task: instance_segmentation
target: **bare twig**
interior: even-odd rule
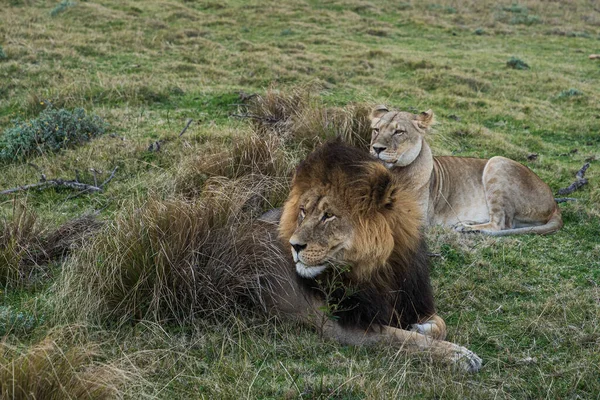
[[[102,188],[107,184],[113,179],[118,168],[118,166],[116,166],[111,173],[111,175],[98,187]]]
[[[590,165],[589,161],[588,163],[584,164],[584,165],[576,174],[576,178],[579,180],[585,179],[584,177],[586,172]]]
[[[568,187],[559,189],[557,193],[559,195],[564,195],[569,194],[577,190],[588,183],[588,179],[584,177],[587,169],[589,168],[590,164],[586,163],[576,174],[577,181],[574,182],[570,185]]]
[[[555,198],[555,202],[558,203],[562,203],[571,201],[575,202],[579,199],[567,197],[562,197],[560,198]]]
[[[98,186],[97,181],[97,171],[93,168],[90,169],[90,170],[93,174],[94,182],[94,186]]]
[[[193,121],[194,120],[190,118],[187,123],[186,125],[180,133],[179,136],[180,137],[185,133]]]
[[[38,183],[25,185],[9,189],[2,191],[0,191],[0,195],[5,195],[21,191],[26,191],[32,189],[45,189],[51,187],[64,187],[76,190],[81,190],[89,192],[99,192],[103,190],[101,188],[96,186],[80,183],[75,180],[65,180],[60,178],[58,179],[52,179],[44,181]]]
[[[43,190],[52,187],[62,187],[80,191],[79,194],[88,192],[91,193],[102,192],[105,185],[109,183],[114,177],[118,167],[115,167],[110,176],[99,186],[97,184],[93,185],[86,184],[79,182],[78,177],[74,180],[66,180],[61,178],[53,179],[48,179],[42,174],[40,182],[31,184],[24,185],[0,191],[0,195],[6,195],[22,191],[27,191],[33,189]]]

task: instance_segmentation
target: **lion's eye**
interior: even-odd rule
[[[334,218],[336,216],[329,212],[325,212],[321,220],[323,221],[321,222],[325,222]]]
[[[300,223],[304,218],[306,213],[304,207],[300,207],[299,215],[299,219]]]
[[[403,134],[406,133],[406,130],[402,129],[396,129],[395,131],[394,129],[393,135],[394,135],[398,136]]]
[[[372,133],[373,135],[377,135],[379,132],[379,128],[373,128]]]

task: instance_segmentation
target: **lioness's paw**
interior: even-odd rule
[[[452,361],[455,365],[455,366],[463,371],[471,373],[476,372],[480,370],[482,366],[482,362],[481,358],[471,351],[465,348],[466,347],[459,346],[457,350],[452,357]]]
[[[455,231],[463,233],[480,233],[480,231],[476,229],[474,229],[469,225],[461,223],[459,223],[455,225],[454,224],[453,228]]]

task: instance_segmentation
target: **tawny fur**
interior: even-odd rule
[[[427,224],[455,227],[458,231],[474,231],[496,236],[532,233],[539,234],[553,233],[562,227],[560,211],[547,184],[528,168],[519,163],[504,157],[493,157],[489,159],[454,157],[434,157],[425,139],[426,131],[433,122],[433,112],[429,110],[418,115],[405,112],[390,111],[384,106],[378,106],[372,111],[371,120],[373,131],[370,152],[381,160],[396,174],[402,175],[411,182],[424,215]]]
[[[280,288],[273,296],[271,302],[273,311],[309,322],[324,336],[333,338],[343,343],[359,345],[384,342],[394,344],[409,352],[428,351],[436,358],[451,363],[458,363],[464,370],[475,371],[481,367],[481,360],[473,353],[463,347],[442,340],[446,335],[445,322],[435,314],[429,282],[426,251],[420,230],[421,216],[418,205],[400,176],[393,174],[363,151],[338,143],[329,143],[316,150],[298,168],[279,223],[279,234],[281,245],[291,250],[295,261],[290,260],[291,274],[295,262],[300,262],[304,271],[322,271],[314,278],[297,277],[275,285]],[[353,288],[355,294],[340,300],[352,305],[346,311],[337,313],[334,320],[324,311],[331,307],[322,294],[332,289],[334,298],[338,289],[326,286],[339,266],[345,266],[340,278],[345,287]],[[270,222],[263,225],[271,228],[277,224]],[[409,301],[410,304],[395,304],[396,301]],[[367,304],[361,303],[361,299],[368,299]]]

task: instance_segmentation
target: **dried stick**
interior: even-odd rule
[[[75,180],[66,180],[60,178],[56,179],[52,179],[41,182],[34,184],[30,184],[17,187],[9,189],[2,191],[0,191],[0,195],[5,195],[21,191],[25,191],[36,188],[41,189],[45,189],[49,187],[65,187],[76,190],[81,190],[91,192],[98,192],[102,191],[102,188],[96,186],[80,183]]]
[[[66,180],[61,178],[53,179],[47,179],[43,173],[39,183],[37,183],[24,185],[0,191],[0,195],[6,195],[22,191],[27,191],[33,189],[46,189],[50,187],[63,187],[79,191],[82,193],[88,192],[93,193],[98,192],[102,192],[105,185],[109,183],[114,177],[118,167],[115,167],[109,177],[99,186],[80,183],[77,178],[74,180]]]
[[[185,133],[193,121],[194,120],[190,118],[187,123],[186,125],[180,133],[179,136],[180,137]]]
[[[575,202],[578,200],[575,198],[566,197],[562,197],[560,198],[556,198],[554,199],[556,203],[562,203],[571,201]]]
[[[557,193],[559,195],[564,195],[569,194],[577,190],[581,187],[587,184],[588,182],[587,178],[584,177],[586,171],[589,167],[591,163],[586,163],[576,174],[577,181],[574,182],[570,185],[568,187],[559,189]]]

